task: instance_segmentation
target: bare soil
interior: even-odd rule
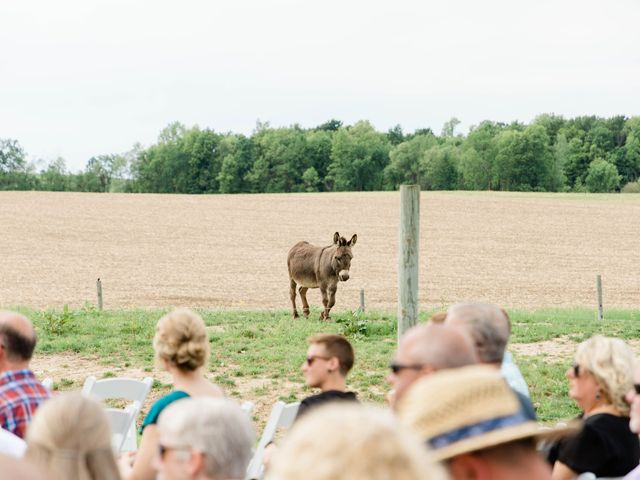
[[[230,195],[192,196],[22,192],[0,192],[0,306],[61,307],[66,303],[73,307],[96,301],[96,278],[102,278],[105,308],[186,306],[212,308],[258,309],[289,309],[286,257],[289,248],[300,239],[327,246],[336,230],[346,236],[358,233],[350,281],[339,285],[336,310],[356,309],[361,288],[365,289],[367,307],[395,311],[397,296],[399,194],[395,192],[314,194]],[[436,308],[465,299],[485,300],[511,308],[595,306],[595,275],[602,274],[606,307],[636,308],[640,303],[640,253],[639,242],[640,196],[626,195],[535,194],[459,192],[424,192],[421,197],[420,300],[422,308]],[[319,291],[308,295],[313,306],[320,305]]]

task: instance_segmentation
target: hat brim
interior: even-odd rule
[[[507,443],[528,438],[533,438],[539,441],[556,439],[561,438],[575,431],[575,427],[545,428],[540,426],[535,422],[529,421],[518,425],[498,429],[470,438],[456,442],[438,449],[432,449],[431,453],[434,458],[439,461],[447,460],[459,455],[498,446]]]

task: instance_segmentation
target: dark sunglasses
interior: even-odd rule
[[[316,355],[306,356],[306,362],[308,366],[312,366],[312,365],[316,359],[328,360],[332,357],[320,356]]]
[[[413,364],[411,365],[407,365],[396,363],[395,362],[390,364],[389,363],[389,367],[394,374],[397,374],[401,371],[405,369],[419,370],[423,368],[424,365]]]
[[[183,451],[190,450],[191,447],[187,446],[180,446],[176,447],[159,444],[158,447],[158,452],[160,459],[164,460],[165,455],[167,451],[172,450],[181,450]]]
[[[580,375],[580,365],[578,364],[574,364],[573,367],[573,374],[575,378],[578,378]]]
[[[635,393],[640,395],[640,385],[639,383],[635,383],[634,386]]]

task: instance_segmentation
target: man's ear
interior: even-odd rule
[[[462,454],[450,459],[447,465],[451,478],[469,480],[489,480],[489,477],[484,475],[484,469],[480,463],[482,460],[472,455]]]
[[[328,367],[331,371],[335,371],[339,370],[340,364],[338,358],[334,356],[335,357],[331,357],[328,361]]]
[[[191,450],[191,455],[188,462],[188,472],[192,478],[197,477],[204,469],[204,455],[202,452],[195,450]]]

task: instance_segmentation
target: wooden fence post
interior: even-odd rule
[[[365,309],[365,294],[364,289],[360,289],[360,312],[363,313],[364,313]]]
[[[97,292],[98,310],[101,311],[103,310],[103,303],[102,286],[100,278],[98,278],[96,284],[97,288]]]
[[[602,285],[601,276],[602,275],[598,274],[596,280],[597,286],[597,290],[598,312],[598,317],[601,322],[603,319],[603,304]]]
[[[417,323],[419,309],[418,304],[418,278],[419,256],[419,224],[420,190],[419,185],[401,185],[400,190],[401,202],[399,242],[398,289],[398,341],[406,331]]]

